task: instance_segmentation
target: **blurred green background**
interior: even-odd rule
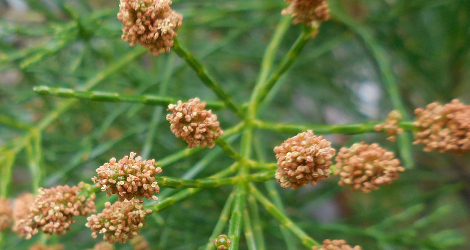
[[[129,47],[121,38],[120,23],[117,19],[118,1],[84,0],[2,0],[0,4],[0,165],[3,194],[13,198],[24,192],[31,192],[36,186],[75,185],[82,181],[89,182],[98,167],[113,157],[120,158],[132,151],[146,158],[160,159],[186,147],[185,142],[174,137],[164,116],[165,108],[141,104],[105,102],[38,95],[32,88],[41,85],[82,90],[93,84],[93,90],[133,94],[159,94],[164,81],[168,83],[166,94],[177,99],[200,98],[204,100],[216,100],[216,96],[204,86],[185,62],[172,53],[153,57],[149,52],[140,57],[142,49]],[[259,118],[273,122],[305,124],[332,124],[380,121],[394,108],[383,83],[380,60],[385,61],[397,85],[409,119],[413,118],[413,110],[434,101],[445,103],[455,98],[470,105],[470,0],[330,0],[332,19],[322,24],[318,36],[307,44],[298,59],[276,86],[271,104],[264,107]],[[336,185],[338,178],[334,176],[317,187],[305,187],[296,191],[279,189],[288,216],[316,240],[341,238],[366,249],[470,249],[470,160],[468,155],[424,153],[421,146],[411,146],[415,168],[406,171],[391,185],[369,194],[354,192]],[[248,102],[264,52],[286,5],[282,0],[201,1],[175,0],[172,7],[184,16],[182,28],[178,32],[178,38],[209,70],[225,91],[240,103]],[[206,190],[149,218],[142,234],[149,242],[152,249],[196,249],[207,242],[231,187]],[[86,218],[79,218],[71,231],[62,237],[51,237],[48,242],[62,242],[68,250],[90,248],[100,240],[91,238],[91,231],[84,226]],[[370,133],[359,135],[326,135],[336,149],[359,141],[376,142],[398,154],[398,146],[385,140],[385,134]],[[260,206],[262,226],[268,249],[286,249],[277,221]],[[255,139],[264,146],[256,154],[265,155],[268,162],[276,161],[271,149],[292,135],[257,130]],[[204,149],[165,168],[163,175],[179,177],[211,151]],[[17,238],[11,231],[3,234],[3,249],[25,249],[34,242],[45,238],[39,235],[28,241]],[[277,53],[276,62],[280,61],[300,33],[301,27],[295,26],[289,28]],[[231,159],[222,155],[195,177],[202,178],[231,165]],[[240,121],[228,110],[215,110],[223,128],[229,128]],[[98,211],[102,209],[106,196],[100,193],[97,200]],[[378,59],[373,49],[379,49],[385,57]],[[8,189],[7,184],[11,165],[12,179]],[[128,243],[117,249],[132,248]],[[242,236],[241,249],[247,249]],[[233,143],[239,149],[239,139]]]

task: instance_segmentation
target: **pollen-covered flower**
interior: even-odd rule
[[[0,197],[0,232],[3,231],[11,226],[12,220],[12,210],[10,204],[10,200],[2,197]]]
[[[351,247],[349,244],[348,246],[345,240],[331,240],[327,239],[323,241],[323,245],[319,248],[320,247],[314,246],[313,245],[312,250],[361,250],[361,247],[359,246]]]
[[[118,201],[113,204],[106,202],[104,210],[100,213],[96,215],[91,215],[87,220],[86,226],[90,228],[93,232],[92,234],[93,238],[97,238],[97,233],[103,234],[103,239],[112,244],[115,242],[125,243],[127,239],[131,239],[135,237],[140,233],[140,229],[144,226],[146,216],[152,212],[151,210],[145,210],[143,207],[143,201],[138,199],[133,199],[129,200],[125,200],[122,202]]]
[[[304,23],[308,26],[311,26],[312,21],[316,20],[320,22],[327,21],[329,18],[329,10],[328,5],[325,0],[284,0],[290,5],[282,11],[282,15],[290,15],[294,18],[293,23],[295,25],[300,23]]]
[[[470,150],[470,106],[462,104],[457,98],[448,103],[443,106],[436,102],[427,105],[426,109],[419,108],[415,110],[415,116],[416,114],[414,125],[419,128],[419,131],[415,133],[415,139],[414,144],[424,144],[424,151],[428,151],[439,150],[440,152],[451,151],[458,153],[463,153]]]
[[[28,230],[27,219],[30,213],[30,210],[35,199],[34,195],[30,193],[25,193],[16,198],[13,203],[13,209],[12,213],[13,223],[12,231],[18,234],[20,237],[24,237],[27,233]]]
[[[389,135],[390,136],[386,139],[392,142],[396,142],[396,135],[402,134],[404,131],[402,127],[401,129],[398,125],[402,118],[402,116],[398,110],[394,110],[389,113],[387,118],[384,123],[374,126],[375,131],[383,131]]]
[[[174,113],[166,115],[166,119],[171,123],[171,131],[175,134],[177,138],[182,138],[189,144],[188,148],[196,148],[199,144],[202,148],[207,147],[211,148],[215,145],[214,140],[223,135],[223,132],[217,119],[217,115],[213,114],[211,110],[205,110],[206,102],[200,103],[200,98],[194,98],[186,102],[178,101],[177,104],[170,104],[167,110],[170,110]]]
[[[117,16],[124,26],[122,29],[123,33],[122,38],[125,41],[129,42],[130,46],[134,46],[138,43],[148,49],[153,55],[158,56],[159,53],[169,52],[171,47],[173,46],[173,39],[177,37],[176,31],[181,27],[183,16],[169,8],[173,1],[169,0],[120,0],[120,10]]]
[[[380,185],[390,185],[392,181],[397,179],[399,175],[398,172],[401,172],[405,170],[400,164],[400,160],[396,159],[394,153],[386,150],[382,148],[376,143],[369,145],[362,142],[353,144],[349,149],[345,147],[341,148],[336,158],[336,165],[337,169],[335,172],[336,175],[340,175],[341,179],[338,184],[342,186],[349,185],[355,190],[361,189],[365,193],[378,189]]]
[[[75,223],[74,217],[79,215],[84,216],[96,212],[94,201],[95,195],[93,194],[88,197],[80,194],[81,190],[85,187],[83,182],[78,186],[70,187],[66,185],[48,189],[40,188],[34,202],[31,206],[28,215],[25,219],[21,219],[18,223],[22,226],[17,229],[21,230],[19,235],[25,235],[28,240],[40,230],[47,234],[53,234],[62,235],[71,229],[71,224]]]
[[[106,191],[108,196],[112,194],[117,194],[121,202],[125,199],[140,198],[144,197],[150,200],[158,200],[154,193],[159,193],[160,189],[155,179],[155,175],[161,173],[162,169],[159,167],[155,167],[155,160],[144,160],[144,162],[140,156],[135,157],[137,153],[131,152],[130,157],[126,156],[117,162],[115,158],[111,158],[109,162],[101,166],[96,170],[98,177],[93,177],[92,180],[98,188],[100,186],[102,191]]]
[[[320,136],[316,137],[311,130],[308,130],[284,141],[281,145],[274,148],[276,155],[278,168],[275,175],[278,182],[285,188],[290,187],[294,190],[302,186],[307,185],[311,182],[311,186],[316,186],[317,182],[322,180],[328,178],[331,172],[329,168],[332,164],[331,160],[335,154],[335,149],[331,148],[331,143]]]

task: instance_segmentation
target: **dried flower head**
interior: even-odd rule
[[[282,15],[290,15],[294,18],[293,23],[295,25],[301,23],[303,23],[310,27],[314,20],[321,22],[329,20],[329,10],[328,5],[325,0],[284,0],[290,5],[282,11]]]
[[[347,245],[345,240],[331,240],[327,239],[323,241],[323,245],[319,248],[320,247],[314,246],[313,245],[312,250],[361,250],[361,247],[359,246],[352,247],[349,245]]]
[[[214,140],[223,135],[223,132],[217,119],[217,115],[213,114],[211,110],[205,110],[206,102],[200,103],[200,98],[194,98],[186,102],[178,101],[177,104],[170,104],[167,110],[173,111],[173,113],[166,116],[166,118],[171,124],[171,130],[176,136],[178,138],[182,137],[188,144],[188,148],[194,148],[199,145],[203,148],[207,146],[211,149],[215,145]]]
[[[50,245],[46,245],[41,242],[37,241],[39,242],[37,242],[28,249],[31,250],[63,250],[65,249],[63,244]]]
[[[88,197],[80,194],[85,185],[82,181],[78,186],[70,187],[66,185],[48,189],[40,188],[34,202],[31,206],[28,216],[24,219],[20,220],[18,223],[24,226],[17,228],[21,230],[18,234],[25,235],[28,240],[40,230],[47,234],[53,234],[62,235],[71,229],[71,224],[75,223],[74,216],[85,216],[96,211],[94,201],[96,195],[93,194]]]
[[[389,185],[398,178],[398,172],[401,172],[405,170],[400,164],[400,160],[396,159],[394,153],[386,150],[382,148],[376,143],[369,145],[363,142],[354,144],[349,148],[345,147],[341,148],[336,158],[337,168],[335,175],[340,175],[341,179],[338,184],[342,186],[349,185],[355,190],[361,189],[365,193],[378,189],[380,185]]]
[[[12,231],[16,232],[21,237],[25,236],[28,230],[27,219],[30,213],[30,210],[35,199],[34,195],[30,193],[24,193],[14,200],[13,205],[13,209],[12,213],[13,223]]]
[[[231,242],[229,238],[225,234],[221,234],[214,240],[214,244],[215,244],[217,250],[224,250],[228,249],[231,244]]]
[[[10,200],[2,197],[0,197],[0,232],[3,231],[11,226],[12,220],[12,210],[10,204]]]
[[[177,37],[176,31],[181,27],[183,16],[169,8],[173,1],[169,0],[120,0],[120,10],[117,16],[124,26],[122,29],[123,33],[122,38],[125,41],[129,42],[130,46],[134,46],[138,43],[148,49],[155,56],[166,51],[168,53],[173,45],[173,39]]]
[[[108,196],[112,194],[117,194],[121,202],[125,199],[140,198],[144,197],[148,199],[159,200],[154,194],[159,192],[160,188],[155,180],[155,175],[161,173],[162,169],[159,167],[155,167],[155,159],[143,161],[140,156],[135,157],[137,153],[131,152],[130,157],[126,156],[117,162],[115,158],[111,158],[109,162],[96,169],[98,176],[93,177],[92,180],[98,188],[100,186],[102,191],[106,191]]]
[[[101,242],[94,245],[96,246],[92,247],[94,248],[89,250],[115,250],[115,249],[114,245],[111,244],[105,241],[103,241]]]
[[[86,226],[90,228],[93,232],[91,237],[96,238],[98,233],[103,234],[103,239],[112,244],[115,242],[125,243],[127,239],[131,239],[135,237],[140,233],[140,229],[144,226],[146,216],[152,212],[151,210],[145,210],[143,207],[143,201],[138,199],[133,199],[129,200],[125,200],[122,202],[118,201],[111,205],[111,202],[106,202],[104,210],[100,213],[96,215],[91,215],[87,220]]]
[[[416,114],[414,125],[419,128],[419,131],[415,133],[415,139],[414,144],[424,144],[424,151],[428,151],[439,150],[440,152],[451,151],[458,153],[463,153],[470,150],[470,106],[462,104],[457,98],[448,103],[443,106],[436,102],[427,105],[426,109],[419,108],[415,110],[415,116]]]
[[[134,250],[150,250],[148,241],[146,241],[144,237],[139,235],[134,238],[130,240],[130,244],[132,245]]]
[[[397,125],[401,121],[402,117],[402,116],[398,110],[394,110],[389,113],[387,118],[384,123],[374,126],[375,131],[383,131],[389,135],[390,136],[386,139],[391,142],[395,142],[396,140],[396,135],[402,134],[405,131]]]
[[[331,160],[335,154],[335,149],[332,148],[330,142],[322,138],[322,136],[317,137],[311,130],[308,130],[284,141],[281,145],[274,148],[276,155],[278,168],[275,175],[278,182],[285,188],[290,187],[294,190],[302,186],[307,185],[311,182],[311,186],[316,186],[316,183],[324,179],[328,178],[331,172],[329,168],[332,164]]]

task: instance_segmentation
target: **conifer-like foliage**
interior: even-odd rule
[[[470,249],[470,219],[470,55],[470,0],[388,0],[228,0],[224,1],[182,0],[61,1],[24,0],[0,2],[0,249],[400,249]]]

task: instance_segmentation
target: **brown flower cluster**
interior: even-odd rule
[[[319,248],[320,247],[314,246],[313,245],[312,250],[361,250],[361,247],[359,246],[352,247],[349,245],[347,245],[345,240],[331,240],[327,239],[323,241],[323,245]]]
[[[89,197],[80,194],[84,184],[80,182],[79,186],[70,187],[66,185],[48,189],[40,188],[34,202],[31,206],[28,215],[23,219],[20,220],[14,224],[19,226],[17,228],[19,235],[25,235],[28,240],[40,230],[47,234],[53,234],[62,235],[71,229],[71,224],[75,223],[74,216],[85,216],[96,211],[94,202],[95,196],[94,194]]]
[[[10,200],[2,197],[0,197],[0,232],[3,231],[11,226],[12,220],[12,209],[10,205]]]
[[[46,245],[38,241],[28,249],[31,250],[63,250],[65,249],[63,244],[50,245]]]
[[[316,183],[324,179],[328,178],[331,172],[329,168],[332,164],[331,160],[335,154],[335,149],[332,148],[330,142],[322,138],[322,136],[317,137],[311,130],[308,130],[284,141],[281,145],[274,148],[276,155],[278,168],[275,175],[278,182],[285,188],[290,187],[294,190],[302,186],[307,185],[311,182],[312,186],[316,186]]]
[[[169,52],[171,47],[173,46],[173,39],[177,37],[176,31],[181,27],[183,16],[169,8],[173,1],[169,0],[120,0],[120,10],[117,16],[124,26],[122,29],[123,33],[122,38],[125,41],[129,42],[130,46],[134,46],[138,43],[148,49],[153,55],[158,56],[159,53]]]
[[[102,242],[95,244],[94,248],[89,250],[115,250],[115,249],[114,245],[111,244],[105,241],[102,241]]]
[[[134,250],[150,250],[148,241],[146,241],[144,237],[139,235],[139,236],[136,237],[130,240],[130,244],[132,245]]]
[[[132,199],[130,200],[125,200],[122,202],[118,201],[111,205],[111,202],[106,202],[104,210],[99,214],[88,217],[86,225],[88,227],[93,231],[92,235],[93,239],[97,237],[97,233],[104,234],[103,239],[112,244],[115,242],[125,243],[127,239],[131,239],[135,237],[140,233],[140,229],[144,226],[146,216],[152,212],[151,210],[145,210],[143,207],[143,201],[138,199]]]
[[[162,169],[159,167],[155,167],[155,159],[143,161],[140,156],[136,157],[136,153],[132,152],[131,151],[130,156],[126,156],[117,162],[115,158],[111,158],[109,163],[106,163],[95,170],[97,171],[98,177],[93,177],[92,180],[98,188],[100,186],[102,191],[106,191],[108,196],[112,194],[117,194],[121,202],[125,199],[131,200],[133,198],[144,198],[158,200],[158,199],[154,194],[159,192],[160,188],[155,180],[155,175],[161,173]]]
[[[295,25],[301,23],[303,23],[311,27],[312,21],[316,20],[320,22],[327,21],[329,18],[329,10],[328,5],[325,0],[284,0],[290,5],[282,11],[282,15],[290,15],[294,18],[293,23]]]
[[[451,151],[458,153],[463,153],[470,150],[470,106],[462,104],[457,98],[448,103],[443,106],[436,102],[427,105],[426,109],[419,108],[415,110],[415,116],[416,114],[414,125],[419,128],[419,131],[415,133],[415,139],[414,144],[424,144],[424,151],[428,151],[439,150],[440,152]]]
[[[182,138],[189,144],[188,148],[194,148],[199,145],[203,148],[207,146],[211,149],[215,145],[214,140],[223,135],[223,132],[217,119],[217,115],[213,114],[211,110],[205,110],[206,102],[200,103],[200,98],[194,98],[186,102],[178,101],[177,104],[170,104],[167,110],[173,111],[173,113],[166,116],[166,118],[171,124],[171,131],[175,134],[177,138]]]
[[[402,117],[402,116],[398,110],[394,110],[389,113],[387,118],[384,123],[374,126],[375,131],[383,131],[389,135],[390,136],[386,139],[391,142],[395,142],[396,140],[396,135],[402,134],[405,131],[397,125],[401,121]]]
[[[396,159],[394,153],[386,150],[382,148],[376,143],[369,145],[363,142],[354,144],[349,148],[345,147],[341,148],[336,158],[337,165],[336,175],[340,175],[341,179],[338,184],[342,186],[348,185],[352,186],[354,191],[360,189],[365,193],[378,189],[380,185],[389,185],[399,177],[398,172],[401,172],[405,170],[400,164],[400,160]]]
[[[13,223],[12,231],[13,231],[18,234],[22,237],[26,235],[27,234],[24,233],[28,231],[27,227],[28,227],[27,223],[28,221],[27,219],[30,213],[30,209],[34,203],[35,197],[33,194],[29,193],[25,193],[16,198],[13,203],[13,209],[12,216],[14,224]]]

